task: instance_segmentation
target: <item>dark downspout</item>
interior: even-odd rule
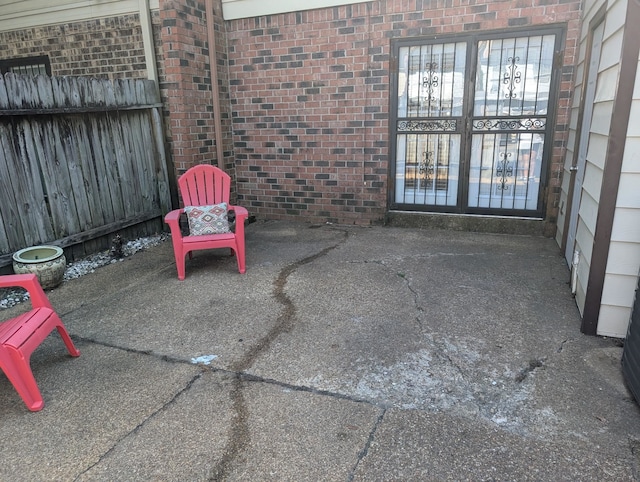
[[[640,23],[640,0],[628,0],[620,66],[620,81],[613,108],[597,218],[592,258],[586,292],[581,331],[589,335],[596,335],[601,303],[615,211],[631,107],[640,50],[640,36],[635,29]]]
[[[208,39],[212,100],[214,119],[214,130],[217,158],[217,166],[224,170],[223,144],[220,103],[219,94],[216,51],[215,30],[215,25],[213,7],[213,0],[206,0],[206,19]]]

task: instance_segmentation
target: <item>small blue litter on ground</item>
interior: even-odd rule
[[[205,355],[194,358],[191,359],[191,363],[195,364],[199,364],[210,365],[211,361],[219,357],[216,355]]]

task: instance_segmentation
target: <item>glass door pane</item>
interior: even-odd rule
[[[540,216],[543,208],[543,186],[546,181],[546,170],[542,163],[551,150],[545,143],[551,134],[548,124],[554,109],[552,91],[555,75],[553,67],[557,48],[558,29],[547,28],[516,36],[479,34],[447,39],[417,41],[399,40],[393,50],[398,69],[393,96],[397,95],[392,112],[393,140],[393,191],[391,195],[391,208],[406,210],[528,216]]]
[[[458,180],[459,163],[450,161],[460,159],[460,135],[454,134],[399,134],[397,138],[396,173],[396,202],[411,204],[425,204],[455,206],[457,202]]]
[[[474,208],[487,208],[537,211],[540,186],[540,178],[549,100],[555,40],[555,35],[546,35],[479,41],[476,73],[468,195],[468,206]]]
[[[473,134],[470,164],[469,185],[469,205],[482,208],[525,210],[536,210],[537,207],[541,168],[542,148],[544,141],[544,134],[536,133],[485,133],[487,134]]]
[[[429,44],[403,47],[399,48],[397,121],[396,128],[396,178],[395,202],[401,204],[456,206],[457,202],[461,138],[465,77],[465,60],[467,44],[463,42],[441,44]]]

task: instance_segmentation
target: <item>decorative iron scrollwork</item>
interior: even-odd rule
[[[514,172],[513,165],[508,159],[511,157],[511,153],[503,152],[500,155],[500,159],[496,166],[496,176],[500,178],[498,181],[499,185],[496,187],[501,190],[508,190],[509,188],[507,184],[509,180],[506,178],[512,177]]]
[[[509,57],[506,61],[510,64],[506,66],[506,71],[503,77],[503,83],[508,86],[505,95],[506,98],[517,98],[516,88],[516,84],[521,83],[521,73],[518,69],[516,62],[520,61],[519,57]]]
[[[398,121],[397,126],[398,131],[403,132],[425,132],[442,131],[455,132],[457,129],[457,125],[456,120],[446,120],[415,121]]]
[[[419,174],[424,177],[427,187],[431,187],[433,180],[433,176],[435,171],[434,167],[433,152],[431,151],[425,151],[423,154],[423,161],[419,164],[418,169]]]
[[[430,103],[436,100],[433,94],[435,90],[439,85],[439,78],[437,75],[438,63],[426,63],[425,66],[425,76],[423,79],[422,85],[427,91],[427,101]]]
[[[546,127],[546,119],[540,118],[527,118],[525,119],[481,119],[473,121],[473,128],[476,130],[484,130],[488,131],[493,130],[526,130],[531,131],[536,130],[543,131]]]

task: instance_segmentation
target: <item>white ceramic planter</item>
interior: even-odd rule
[[[66,266],[66,260],[63,250],[56,246],[41,245],[22,249],[13,254],[13,266],[15,274],[27,274],[31,273],[36,275],[43,289],[50,289],[59,285],[63,279]]]

